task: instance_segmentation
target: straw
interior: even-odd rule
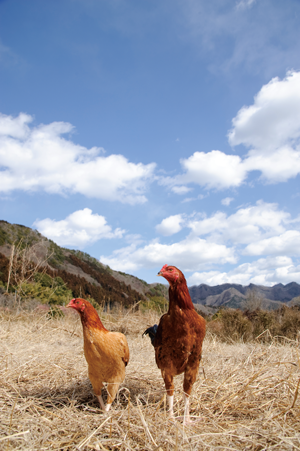
[[[148,337],[141,337],[143,331],[150,325],[158,322],[159,318],[153,313],[129,312],[125,320],[121,314],[100,315],[106,328],[113,330],[125,330],[130,349],[130,361],[126,369],[126,377],[112,406],[108,416],[104,415],[92,390],[87,373],[87,366],[83,352],[82,326],[78,317],[70,315],[60,319],[49,319],[41,313],[21,312],[17,313],[0,310],[0,334],[1,338],[0,371],[0,441],[10,450],[46,450],[50,449],[71,450],[190,450],[285,450],[300,449],[299,419],[300,415],[299,389],[300,385],[299,351],[297,342],[292,340],[276,341],[266,344],[256,342],[224,344],[211,334],[204,342],[203,358],[190,400],[190,418],[199,420],[184,426],[180,417],[184,414],[183,375],[175,377],[175,396],[174,409],[178,420],[171,422],[165,412],[165,388],[161,374],[155,363],[154,350]],[[103,395],[106,400],[105,389]]]

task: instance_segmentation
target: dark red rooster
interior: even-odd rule
[[[120,383],[125,379],[125,368],[129,360],[129,350],[126,338],[122,333],[108,331],[103,325],[99,317],[97,312],[90,302],[80,298],[76,298],[71,300],[67,307],[75,309],[80,315],[83,328],[84,346],[84,352],[86,360],[88,364],[88,371],[90,380],[101,407],[103,411],[108,411],[117,393]],[[107,389],[108,395],[106,407],[104,404],[101,393],[104,382],[107,383]]]
[[[167,392],[168,408],[170,416],[174,417],[173,407],[174,391],[174,385],[173,380],[174,376],[184,373],[184,380],[183,385],[185,405],[184,416],[184,423],[190,422],[189,409],[189,398],[192,388],[197,376],[202,350],[202,345],[205,334],[206,323],[204,319],[196,312],[189,293],[185,278],[182,272],[174,266],[164,265],[158,275],[163,277],[170,283],[169,292],[169,309],[167,313],[162,316],[158,326],[149,327],[143,334],[148,334],[155,349],[155,355],[157,366],[161,370]]]

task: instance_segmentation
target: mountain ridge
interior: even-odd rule
[[[214,286],[210,286],[206,284],[194,285],[189,288],[190,294],[194,304],[202,305],[212,307],[218,307],[223,306],[239,308],[241,307],[246,308],[255,303],[262,308],[270,309],[279,308],[283,305],[293,305],[299,301],[300,293],[300,285],[295,282],[291,282],[285,285],[281,283],[277,284],[272,287],[257,285],[250,283],[247,287],[240,284],[231,284],[227,283]]]
[[[41,235],[38,231],[22,225],[12,224],[0,219],[0,283],[4,286],[8,278],[8,268],[13,246],[23,249],[27,247],[34,250],[32,260],[44,260],[43,271],[53,278],[60,277],[66,285],[72,292],[74,297],[91,297],[98,303],[111,307],[115,305],[121,305],[127,308],[141,302],[147,302],[153,298],[168,299],[168,285],[156,283],[149,284],[133,275],[113,270],[88,254],[78,250],[67,249],[59,246],[51,240]],[[247,286],[233,283],[226,283],[214,286],[210,286],[206,284],[194,285],[188,288],[195,307],[207,314],[217,308],[225,307],[246,309],[258,307],[268,309],[275,309],[287,305],[300,304],[300,285],[294,281],[285,285],[277,282],[272,288],[251,283]],[[162,306],[166,301],[161,301]]]

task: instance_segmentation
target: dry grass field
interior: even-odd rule
[[[199,373],[191,398],[191,413],[195,422],[183,428],[182,421],[171,422],[167,416],[163,381],[154,361],[154,351],[149,339],[141,336],[146,327],[158,321],[154,314],[129,313],[126,317],[107,315],[102,318],[107,329],[123,331],[128,339],[131,355],[125,380],[108,416],[101,413],[87,376],[87,368],[83,352],[82,329],[79,317],[75,312],[60,319],[50,319],[42,312],[12,312],[1,309],[0,314],[1,362],[0,371],[0,450],[43,450],[256,450],[300,450],[300,414],[298,394],[300,376],[298,343],[293,341],[273,342],[268,344],[250,343],[224,344],[208,334],[204,344],[204,351]],[[175,412],[179,417],[183,412],[182,389],[182,377],[176,377]]]

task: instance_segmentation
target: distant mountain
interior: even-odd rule
[[[236,288],[232,287],[226,289],[218,294],[214,295],[210,295],[206,298],[205,303],[205,305],[216,307],[217,307],[221,306],[230,302],[234,299],[239,303],[245,300],[246,296],[240,293]]]
[[[292,282],[286,285],[280,284],[268,287],[252,284],[245,286],[237,284],[225,284],[214,286],[209,286],[205,284],[189,287],[189,291],[194,304],[199,304],[209,307],[217,307],[224,306],[234,308],[249,308],[258,307],[268,309],[276,309],[283,305],[289,305],[300,303],[297,299],[300,295],[300,285],[295,282]]]
[[[22,251],[26,248],[26,259],[31,260],[32,264],[41,263],[39,273],[45,273],[53,279],[61,278],[74,297],[92,298],[100,304],[111,307],[117,305],[129,307],[140,301],[147,301],[154,297],[168,297],[167,286],[162,284],[148,284],[144,281],[133,276],[113,270],[89,255],[83,252],[63,248],[43,236],[36,230],[21,225],[13,224],[0,220],[0,286],[6,286],[8,279],[8,270],[12,254],[16,257],[19,252],[19,259],[15,259],[14,265],[22,264],[23,255]],[[15,269],[15,272],[24,271],[21,269]]]

